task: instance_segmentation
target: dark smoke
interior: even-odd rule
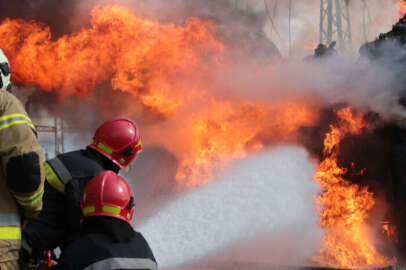
[[[219,26],[223,40],[230,48],[243,54],[241,57],[246,57],[247,52],[254,52],[258,58],[264,57],[266,58],[273,55],[280,55],[279,51],[275,45],[265,35],[263,29],[267,19],[265,12],[255,12],[250,6],[246,6],[242,9],[237,6],[235,1],[226,1],[210,0],[208,1],[185,1],[185,14],[189,16],[195,16],[209,19],[214,21]],[[242,48],[246,50],[245,53],[240,51]]]
[[[74,0],[18,0],[9,1],[7,0],[0,0],[0,21],[6,18],[18,18],[26,20],[34,20],[42,22],[49,25],[54,38],[56,38],[70,31],[70,21],[74,14],[76,3],[80,1]]]

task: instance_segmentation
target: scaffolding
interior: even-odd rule
[[[342,52],[352,52],[352,43],[351,24],[349,8],[349,0],[320,0],[320,38],[319,42],[325,44],[329,44],[333,41],[336,40],[338,44],[338,49]]]

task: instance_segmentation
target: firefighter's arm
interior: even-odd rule
[[[2,106],[0,116],[0,151],[2,170],[11,193],[13,194],[17,202],[23,211],[24,217],[28,218],[36,216],[40,211],[42,207],[42,199],[44,184],[44,176],[42,164],[43,160],[43,155],[42,150],[36,138],[35,128],[22,105],[16,97],[9,93],[1,91],[0,96],[0,103]]]

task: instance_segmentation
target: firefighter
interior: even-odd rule
[[[7,91],[11,88],[10,81],[11,72],[7,58],[0,49],[0,153],[1,160],[0,185],[0,270],[18,269],[18,256],[21,243],[21,222],[27,218],[31,218],[37,215],[40,211],[42,207],[42,198],[44,190],[43,155],[42,150],[37,140],[35,129],[22,104],[14,95]]]
[[[79,234],[81,217],[80,204],[80,197],[87,183],[101,172],[105,170],[110,170],[118,173],[120,169],[127,168],[142,150],[141,141],[137,126],[132,120],[122,117],[109,120],[98,127],[90,144],[86,149],[61,154],[54,158],[44,163],[45,177],[45,189],[43,201],[43,209],[40,215],[35,219],[30,220],[25,227],[23,233],[22,266],[29,268],[36,265],[43,256],[43,251],[52,250],[59,246],[62,248]]]
[[[74,270],[89,269],[109,270],[112,269],[139,269],[152,270],[157,269],[157,264],[148,243],[140,233],[135,231],[131,225],[131,223],[134,213],[135,200],[131,189],[126,181],[112,171],[103,171],[102,173],[91,180],[85,188],[81,201],[81,207],[83,218],[81,237],[74,241],[63,250],[62,254],[57,266],[50,269],[76,269]]]

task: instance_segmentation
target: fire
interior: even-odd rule
[[[73,94],[83,96],[90,94],[98,83],[110,80],[112,89],[123,91],[131,94],[133,98],[141,101],[143,105],[150,107],[164,114],[171,114],[182,104],[175,92],[187,92],[189,85],[185,84],[179,79],[175,84],[172,79],[176,76],[184,78],[202,70],[201,62],[217,61],[216,57],[220,57],[225,45],[215,39],[215,25],[209,21],[205,21],[195,18],[189,18],[182,27],[171,24],[161,24],[155,21],[139,18],[129,9],[118,6],[95,7],[92,11],[91,27],[70,35],[66,35],[54,41],[49,28],[38,22],[18,19],[7,19],[0,24],[0,39],[2,48],[8,56],[13,70],[13,80],[24,85],[38,86],[41,90],[50,91],[55,91],[62,96],[68,96]]]
[[[293,99],[289,102],[254,102],[238,97],[220,100],[211,93],[211,69],[223,65],[225,46],[216,37],[215,23],[191,17],[182,25],[164,24],[136,16],[131,10],[117,5],[93,8],[90,27],[69,35],[56,39],[51,36],[50,29],[39,22],[7,19],[0,24],[0,39],[2,48],[8,56],[13,70],[13,80],[21,84],[36,86],[42,90],[56,93],[63,97],[72,95],[89,96],[98,84],[108,81],[113,90],[127,92],[131,103],[139,104],[160,114],[165,121],[159,126],[148,126],[143,129],[144,142],[163,145],[177,156],[179,163],[176,180],[180,187],[189,188],[209,183],[217,171],[223,169],[230,161],[244,157],[271,144],[295,142],[297,132],[300,127],[314,124],[318,117],[315,107],[307,102]],[[320,209],[320,224],[326,231],[323,250],[313,259],[324,265],[353,268],[357,267],[389,264],[391,261],[378,253],[369,239],[365,226],[365,222],[374,204],[374,196],[367,188],[352,184],[344,178],[347,169],[338,167],[337,157],[339,142],[347,135],[360,133],[368,127],[362,116],[348,108],[338,111],[339,121],[331,126],[324,140],[324,158],[319,165],[315,178],[325,192],[317,199]],[[390,236],[395,230],[385,223],[382,228]],[[406,14],[406,2],[402,1],[402,14]],[[309,47],[315,48],[317,43],[308,43]]]
[[[398,9],[399,18],[402,18],[406,13],[406,1],[404,0],[399,0],[397,1],[401,4],[400,5]]]
[[[388,221],[384,221],[382,224],[382,233],[386,238],[391,240],[396,243],[398,242],[397,233],[397,229],[395,225]]]
[[[108,80],[112,89],[125,92],[129,95],[130,103],[142,105],[161,116],[170,131],[162,137],[163,123],[158,131],[151,127],[143,127],[144,142],[152,144],[162,144],[179,158],[180,164],[176,177],[177,183],[183,187],[197,186],[206,183],[212,179],[213,173],[222,168],[229,161],[246,156],[250,152],[263,148],[266,141],[288,142],[294,140],[295,133],[300,126],[312,124],[317,117],[311,106],[300,102],[290,102],[293,104],[255,104],[245,100],[219,101],[210,94],[212,69],[224,65],[223,57],[226,46],[216,39],[216,27],[214,22],[189,17],[183,25],[164,24],[136,16],[130,9],[118,6],[95,7],[91,13],[92,18],[90,27],[55,40],[51,35],[49,28],[38,22],[15,19],[5,19],[0,26],[0,39],[3,49],[8,56],[13,70],[13,80],[26,85],[33,85],[45,91],[54,91],[62,97],[73,95],[82,96],[90,95],[97,85]]]
[[[323,238],[324,246],[319,255],[314,257],[315,261],[328,266],[344,268],[358,268],[367,266],[388,265],[393,261],[379,254],[368,236],[365,223],[370,211],[375,203],[374,195],[369,191],[367,187],[361,187],[346,180],[343,176],[346,172],[346,168],[340,168],[337,163],[337,156],[339,143],[346,135],[355,134],[359,134],[368,127],[361,114],[356,113],[349,108],[345,108],[337,112],[338,119],[338,123],[330,126],[330,131],[326,135],[324,142],[324,159],[319,165],[318,171],[315,176],[315,180],[320,184],[324,191],[318,198],[318,204],[320,208],[320,224],[326,231]]]
[[[318,45],[319,44],[313,41],[310,40],[302,43],[302,47],[308,49],[316,49]]]
[[[177,175],[177,179],[180,184],[192,187],[204,184],[212,179],[213,172],[224,167],[229,161],[247,156],[248,153],[262,149],[269,141],[280,143],[294,142],[296,133],[300,126],[313,124],[317,119],[317,113],[304,103],[296,102],[266,105],[252,104],[245,104],[219,103],[215,102],[209,109],[207,113],[194,116],[190,118],[188,123],[182,133],[189,134],[190,140],[189,150],[183,158]]]

